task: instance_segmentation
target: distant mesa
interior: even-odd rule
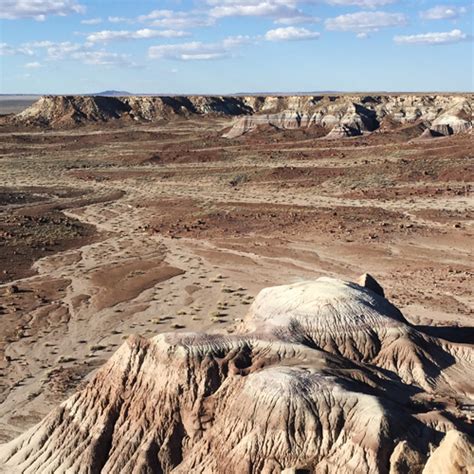
[[[105,91],[94,93],[89,95],[93,96],[114,97],[121,97],[135,95],[131,93],[126,91],[111,90],[107,90]]]
[[[473,442],[469,435],[469,406],[474,387],[474,355],[471,346],[453,343],[427,335],[411,325],[397,308],[382,296],[384,290],[371,275],[364,275],[358,284],[326,277],[262,290],[242,322],[238,335],[187,333],[162,334],[150,339],[132,336],[96,374],[85,387],[68,399],[36,426],[0,448],[0,465],[9,473],[60,472],[119,473],[331,473],[471,473],[474,466]]]
[[[3,124],[66,128],[83,125],[116,121],[154,122],[199,116],[228,117],[232,120],[224,137],[234,139],[246,134],[260,131],[266,127],[282,130],[320,128],[327,139],[339,139],[374,133],[385,133],[413,125],[419,127],[419,138],[426,139],[462,133],[471,133],[473,122],[474,94],[435,95],[415,94],[362,95],[336,94],[309,95],[225,96],[135,96],[123,91],[104,91],[91,96],[44,96],[21,113],[3,119]]]
[[[13,117],[6,119],[6,123],[33,126],[38,126],[56,128],[69,128],[81,125],[104,123],[117,120],[143,122],[155,122],[199,115],[232,116],[252,113],[252,109],[240,100],[233,98],[193,96],[189,97],[183,96],[130,96],[118,97],[96,95],[92,96],[44,96],[31,106]]]

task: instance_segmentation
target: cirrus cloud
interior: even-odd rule
[[[470,36],[458,29],[455,29],[449,32],[433,32],[413,35],[395,36],[394,39],[395,42],[401,44],[422,44],[437,45],[457,43],[469,40]]]
[[[72,59],[79,60],[85,64],[92,65],[106,66],[129,67],[134,67],[137,65],[131,61],[128,55],[124,54],[108,52],[104,51],[77,51],[71,55]]]
[[[102,19],[100,18],[91,18],[89,19],[81,20],[81,24],[88,25],[96,25],[102,23]]]
[[[10,45],[6,43],[0,43],[0,56],[7,56],[26,55],[31,56],[34,54],[33,50],[29,46],[25,44],[19,47],[15,47]]]
[[[34,61],[36,62],[30,62],[25,64],[24,67],[30,69],[35,69],[40,68],[42,67],[41,63]]]
[[[468,11],[465,7],[450,6],[444,5],[439,5],[431,8],[427,10],[420,12],[420,17],[425,20],[432,20],[453,19],[457,19]]]
[[[274,20],[275,24],[287,25],[306,24],[311,24],[318,23],[322,20],[320,18],[311,15],[301,14],[297,14],[287,17],[281,17]]]

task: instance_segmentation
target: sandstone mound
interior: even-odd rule
[[[467,393],[467,389],[462,380],[458,381],[447,373],[443,373],[442,368],[448,365],[457,375],[471,360],[472,354],[466,353],[466,359],[454,361],[451,352],[432,339],[418,332],[409,325],[400,312],[377,292],[371,290],[361,291],[360,286],[327,278],[321,278],[314,282],[305,282],[284,287],[267,288],[259,293],[245,320],[247,328],[256,333],[270,333],[281,339],[301,344],[343,357],[352,361],[367,363],[389,370],[405,383],[410,384],[416,383],[429,393],[442,383],[447,389]]]
[[[450,468],[466,473],[472,466],[472,442],[466,433],[466,412],[462,409],[473,390],[473,355],[471,347],[428,337],[409,324],[400,312],[383,297],[373,278],[364,277],[362,286],[329,278],[266,289],[260,293],[242,324],[241,335],[229,336],[188,333],[163,334],[149,340],[135,336],[126,342],[88,384],[32,429],[0,448],[0,462],[8,472],[34,473],[39,472],[110,473],[167,472],[184,473],[299,472],[356,473],[379,472],[433,472],[448,456]]]

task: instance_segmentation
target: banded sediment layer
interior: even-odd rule
[[[448,342],[425,334],[409,323],[383,295],[383,290],[372,278],[365,276],[358,284],[327,278],[264,289],[257,297],[243,321],[237,335],[178,333],[161,334],[151,339],[131,337],[85,387],[66,401],[36,426],[0,449],[0,462],[8,472],[136,473],[141,472],[205,473],[244,472],[287,473],[293,472],[360,473],[442,472],[468,472],[474,461],[473,445],[469,435],[468,404],[473,392],[473,346]]]
[[[264,126],[285,129],[320,127],[327,138],[341,138],[379,131],[391,130],[411,124],[422,124],[424,138],[471,132],[473,122],[472,115],[474,100],[473,94],[432,95],[424,94],[356,95],[343,94],[339,95],[255,96],[137,96],[115,97],[91,96],[45,96],[21,113],[3,119],[3,123],[64,128],[84,124],[102,123],[117,120],[131,120],[139,122],[150,122],[204,116],[228,117],[232,119],[224,136],[228,138],[235,138]]]

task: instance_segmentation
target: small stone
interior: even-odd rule
[[[8,295],[16,294],[20,291],[17,285],[16,285],[13,284],[8,287],[7,286],[6,293]]]

